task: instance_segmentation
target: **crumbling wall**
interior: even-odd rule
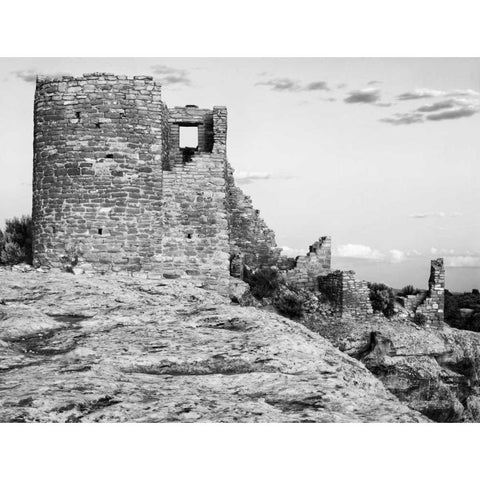
[[[415,316],[423,321],[434,324],[438,324],[444,320],[445,296],[445,272],[443,258],[439,258],[437,259],[431,260],[431,270],[428,285],[429,287],[427,295],[423,303],[418,306],[415,311]]]
[[[277,264],[281,251],[276,244],[274,232],[269,228],[261,217],[259,210],[253,208],[251,199],[247,196],[235,185],[231,166],[227,163],[225,171],[226,191],[226,204],[228,212],[230,243],[231,275],[240,277],[244,266],[254,269],[264,266],[272,266]]]
[[[152,267],[152,258],[160,252],[162,177],[161,173],[162,157],[168,149],[165,130],[167,110],[161,99],[161,87],[150,77],[139,76],[131,78],[106,74],[90,74],[78,78],[68,77],[42,78],[37,81],[34,111],[33,240],[34,260],[36,264],[47,264],[60,267],[66,264],[84,263],[99,271],[138,270]]]
[[[369,297],[369,289],[366,281],[356,279],[354,271],[340,271],[338,270],[329,274],[318,277],[318,286],[319,290],[330,302],[334,306],[336,311],[339,316],[343,317],[347,316],[353,318],[363,319],[368,317],[373,311]]]
[[[331,237],[327,236],[323,236],[309,247],[309,252],[304,256],[297,257],[293,263],[293,268],[291,267],[292,262],[284,259],[279,263],[279,267],[284,270],[283,274],[286,281],[289,285],[300,288],[317,289],[318,285],[317,277],[331,272]]]

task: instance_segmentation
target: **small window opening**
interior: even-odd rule
[[[98,234],[101,235],[103,234],[103,229],[101,228],[98,229]]]
[[[198,146],[198,126],[179,126],[179,148],[187,148],[196,149]]]
[[[113,159],[114,158],[113,154],[109,153],[111,154],[106,154],[106,155],[105,157],[109,159]]]
[[[76,113],[75,111],[76,118],[79,119],[80,119],[81,113],[82,112],[77,111]]]
[[[96,122],[95,124],[96,128],[100,128],[99,129],[101,128],[101,123],[100,122]]]
[[[192,234],[190,233],[188,233],[187,236],[188,239],[191,239],[192,238]]]

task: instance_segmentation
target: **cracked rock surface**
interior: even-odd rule
[[[480,333],[454,329],[444,323],[439,326],[419,326],[412,321],[397,315],[389,319],[377,314],[370,316],[367,320],[348,318],[338,320],[316,317],[301,322],[311,329],[329,340],[342,351],[359,360],[378,378],[383,382],[387,389],[408,406],[420,412],[432,420],[438,422],[480,422]]]
[[[0,421],[7,422],[419,422],[428,420],[399,401],[358,361],[339,351],[317,333],[274,313],[232,304],[229,299],[196,286],[193,282],[147,280],[128,277],[96,277],[55,273],[0,271]]]

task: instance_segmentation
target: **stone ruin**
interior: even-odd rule
[[[439,325],[444,320],[445,298],[445,271],[443,258],[431,260],[431,268],[427,291],[416,295],[409,295],[399,299],[402,305],[407,311],[409,316],[422,323],[433,325]]]
[[[193,105],[169,108],[161,100],[161,86],[148,76],[132,77],[96,73],[80,76],[41,77],[37,79],[34,107],[33,245],[34,265],[84,271],[124,273],[172,278],[195,277],[206,285],[227,286],[231,275],[240,276],[243,266],[254,268],[278,263],[281,249],[276,246],[274,232],[267,227],[250,200],[234,183],[233,170],[227,160],[227,109],[221,105],[206,110]]]
[[[227,159],[227,109],[221,105],[206,110],[193,105],[169,108],[162,102],[160,85],[148,76],[130,77],[101,73],[80,76],[38,77],[34,105],[33,242],[34,265],[90,272],[129,274],[168,278],[196,278],[204,285],[222,290],[228,287],[231,277],[242,278],[244,268],[277,267],[288,285],[325,292],[344,314],[365,316],[371,312],[366,282],[355,280],[352,272],[331,272],[331,237],[321,237],[312,245],[306,255],[295,258],[283,257],[276,244],[274,232],[268,228],[249,198],[235,185],[232,168]],[[443,288],[435,288],[443,277],[433,273],[430,295],[418,309],[430,318],[443,304]]]

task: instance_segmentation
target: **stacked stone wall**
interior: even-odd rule
[[[226,159],[227,109],[221,105],[209,110],[190,105],[169,109],[162,103],[160,87],[151,77],[129,77],[104,74],[89,74],[79,78],[69,77],[38,79],[35,100],[34,181],[33,217],[34,229],[34,259],[36,264],[101,271],[124,272],[171,277],[195,277],[208,284],[225,285],[228,281],[232,257],[236,259],[235,275],[240,275],[244,265],[256,268],[265,265],[276,265],[280,254],[274,235],[253,207],[251,201],[234,183],[233,172]],[[198,146],[181,147],[179,142],[180,127],[197,127]]]
[[[318,276],[330,273],[331,269],[331,237],[325,236],[321,238],[309,247],[309,252],[304,256],[300,256],[295,259],[293,268],[288,268],[288,260],[282,260],[280,267],[287,264],[287,268],[283,273],[285,279],[288,284],[295,287],[316,290],[318,286]]]
[[[445,274],[443,258],[439,258],[431,261],[431,271],[429,279],[429,289],[426,297],[423,303],[418,306],[415,311],[415,316],[430,324],[440,324],[444,319],[445,291]]]
[[[336,271],[326,275],[318,277],[318,284],[319,290],[330,302],[334,307],[337,314],[342,317],[347,317],[361,319],[367,318],[373,311],[369,297],[369,289],[366,281],[356,279],[354,271]]]
[[[162,157],[168,149],[165,128],[168,112],[161,100],[161,88],[151,77],[128,77],[103,74],[90,74],[79,78],[67,77],[38,79],[35,100],[33,211],[34,233],[34,257],[36,263],[57,266],[79,263],[90,265],[94,269],[105,271],[150,269],[153,265],[152,260],[159,250],[162,227],[161,207],[162,187]]]
[[[253,269],[265,266],[272,266],[277,265],[281,251],[276,244],[274,232],[269,228],[261,217],[259,210],[255,209],[250,198],[244,194],[242,190],[235,185],[231,166],[227,164],[225,170],[226,192],[226,203],[228,214],[230,241],[231,273],[235,276],[241,275],[243,265]]]
[[[212,284],[227,284],[229,275],[229,242],[227,212],[225,204],[224,158],[220,155],[197,154],[190,163],[173,166],[172,171],[164,171],[163,192],[163,220],[164,228],[162,240],[162,252],[157,258],[165,277],[172,278],[188,276],[197,277]]]

